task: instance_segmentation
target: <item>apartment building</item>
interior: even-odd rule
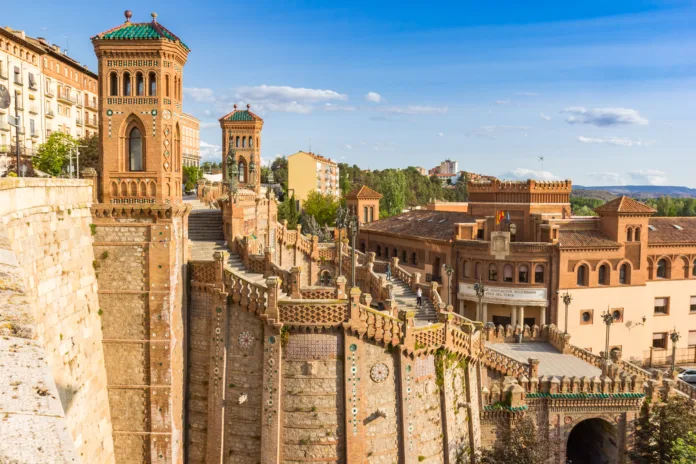
[[[338,183],[339,177],[339,169],[337,163],[325,157],[309,152],[300,151],[292,155],[288,156],[288,188],[290,193],[295,195],[295,199],[299,201],[300,207],[307,198],[309,192],[315,190],[323,194],[333,195],[339,198],[340,192]]]
[[[181,121],[182,123],[182,140],[183,166],[200,166],[200,121],[193,116],[183,112]]]
[[[43,38],[31,38],[23,31],[7,28],[0,28],[0,84],[7,88],[11,97],[11,107],[0,111],[0,153],[13,152],[16,141],[16,130],[9,125],[8,115],[15,116],[15,106],[21,119],[19,135],[20,152],[32,157],[39,146],[55,131],[61,131],[79,139],[98,133],[97,74],[70,57],[56,45],[51,45]]]

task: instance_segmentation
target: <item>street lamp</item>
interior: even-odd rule
[[[343,228],[347,227],[348,215],[348,208],[340,205],[336,212],[336,226],[338,229],[338,264],[339,262],[338,276],[342,276],[342,250],[341,233]]]
[[[569,306],[572,301],[572,297],[566,289],[566,293],[561,297],[563,302],[565,306],[565,320],[564,327],[565,325],[564,334],[568,334],[568,310]],[[557,290],[557,294],[561,293],[559,292],[561,291]]]
[[[478,298],[478,311],[477,318],[483,318],[482,315],[482,300],[485,295],[485,291],[486,291],[484,284],[483,284],[480,279],[479,282],[474,285],[474,289]],[[487,321],[483,321],[484,323]]]
[[[255,173],[256,169],[256,163],[254,162],[253,155],[252,158],[249,164],[249,177],[250,182],[249,182],[251,190],[255,190],[255,183],[256,177]]]
[[[448,297],[447,302],[448,306],[450,305],[451,283],[451,275],[453,274],[454,270],[451,266],[446,263],[442,266],[443,271],[446,273],[448,280]]]
[[[608,310],[601,315],[601,316],[606,326],[606,330],[605,351],[604,356],[605,360],[609,361],[609,339],[610,327],[614,321],[614,317]]]
[[[236,157],[236,152],[233,146],[232,141],[232,136],[230,135],[229,147],[228,154],[226,162],[227,164],[227,170],[228,184],[229,190],[232,196],[236,196],[238,185],[239,168],[237,164]]]
[[[676,343],[680,340],[680,336],[679,332],[676,331],[676,326],[670,334],[670,338],[672,342],[672,358],[671,369],[673,373],[675,371],[676,361]]]

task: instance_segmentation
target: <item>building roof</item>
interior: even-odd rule
[[[133,23],[129,21],[132,15],[130,11],[125,12],[126,19],[125,23],[106,31],[92,37],[93,40],[167,40],[179,44],[188,51],[191,49],[169,30],[157,22],[157,13],[152,13],[153,21],[146,23]]]
[[[455,231],[453,226],[457,223],[474,223],[476,218],[468,214],[459,212],[420,210],[415,210],[369,223],[361,226],[361,230],[389,233],[407,237],[421,238],[434,240],[447,241],[453,239]]]
[[[692,243],[696,242],[696,217],[660,217],[658,218],[650,218],[649,223],[648,238],[649,244],[662,243]]]
[[[621,196],[602,205],[593,210],[598,213],[614,213],[637,214],[652,214],[656,212],[654,209],[627,196]]]
[[[294,156],[299,154],[303,154],[311,156],[311,157],[320,162],[337,166],[337,163],[333,161],[332,160],[322,156],[311,152],[299,151],[298,152],[291,155],[289,156]]]
[[[352,190],[346,196],[347,199],[359,199],[363,198],[368,199],[381,199],[383,196],[379,193],[368,187],[364,185],[360,187]]]
[[[234,110],[218,120],[223,121],[263,121],[263,119],[251,111],[250,110],[250,105],[247,104],[246,110],[237,109],[236,103],[234,106]]]
[[[612,240],[605,234],[598,230],[572,230],[559,229],[559,245],[563,248],[617,248],[621,245],[617,242]]]

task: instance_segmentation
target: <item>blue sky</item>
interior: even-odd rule
[[[572,179],[577,185],[655,184],[696,186],[693,134],[696,127],[696,5],[689,1],[628,1],[540,2],[500,1],[496,2],[294,1],[214,2],[49,2],[44,0],[15,6],[3,23],[69,48],[70,55],[95,69],[97,63],[88,37],[123,22],[123,9],[133,10],[133,21],[150,21],[150,12],[157,11],[159,21],[183,39],[192,49],[184,74],[185,110],[201,119],[202,152],[207,159],[219,160],[220,131],[217,120],[237,103],[248,104],[265,119],[262,146],[262,159],[309,149],[336,160],[374,169],[418,165],[429,168],[448,157],[458,160],[460,169],[508,178]]]

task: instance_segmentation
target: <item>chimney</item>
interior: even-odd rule
[[[66,56],[68,56],[68,51],[66,48],[64,51],[63,49],[63,54]]]
[[[54,44],[53,47],[54,51],[58,52],[59,54],[61,50],[59,46]]]
[[[37,38],[39,42],[45,45],[49,45],[46,39],[42,37],[39,37]]]

